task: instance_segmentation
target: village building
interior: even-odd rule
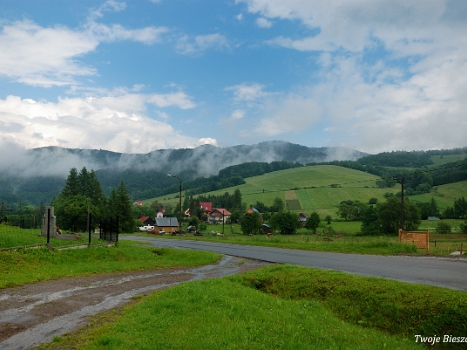
[[[161,233],[175,233],[179,231],[179,223],[177,218],[175,217],[161,217],[163,218],[156,217],[155,228],[157,230]]]
[[[210,213],[208,216],[208,222],[212,224],[217,224],[226,223],[226,221],[230,218],[231,214],[229,211],[223,208],[214,208]]]

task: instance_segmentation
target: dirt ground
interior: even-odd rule
[[[221,277],[244,272],[268,265],[268,263],[229,256],[225,256],[218,264],[194,268],[144,271],[96,275],[85,277],[70,278],[29,284],[24,286],[0,290],[0,349],[29,349],[37,347],[40,343],[52,341],[54,336],[58,336],[75,330],[86,325],[90,316],[102,311],[118,307],[130,301],[134,296],[148,294],[155,290],[171,287],[185,281],[197,280]]]

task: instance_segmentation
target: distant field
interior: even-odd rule
[[[456,154],[454,155],[434,156],[429,157],[431,158],[431,159],[434,163],[431,167],[442,165],[447,163],[454,162],[466,159],[467,158],[467,154]]]
[[[431,193],[423,194],[424,195],[409,196],[410,200],[417,202],[429,202],[433,197],[441,211],[445,210],[448,206],[452,207],[455,199],[458,199],[462,197],[467,198],[467,181],[463,181],[434,187]]]
[[[289,204],[288,209],[294,211],[309,214],[315,210],[323,218],[328,215],[335,219],[339,203],[345,200],[357,200],[367,204],[371,198],[377,198],[379,203],[386,201],[384,195],[389,192],[395,194],[401,190],[399,184],[392,188],[377,188],[375,183],[380,177],[363,172],[331,165],[318,165],[284,170],[245,179],[246,184],[207,193],[210,194],[219,195],[227,192],[232,193],[237,188],[241,190],[243,202],[248,206],[253,205],[258,201],[270,206],[276,197],[281,198],[284,202]],[[409,197],[409,199],[418,202],[427,202],[434,198],[441,210],[453,205],[454,200],[464,195],[467,197],[467,181],[439,186],[434,188],[431,193]],[[144,201],[149,203],[156,199],[163,203],[169,203],[175,206],[178,202],[178,198],[175,198],[175,194]]]

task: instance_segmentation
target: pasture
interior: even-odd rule
[[[272,205],[275,198],[280,198],[289,206],[285,209],[299,213],[303,212],[308,215],[315,211],[323,218],[328,215],[336,219],[339,204],[343,201],[350,200],[357,200],[363,203],[368,203],[370,199],[376,198],[379,204],[385,201],[385,194],[395,194],[401,191],[400,184],[390,188],[378,188],[375,183],[380,177],[363,172],[332,165],[319,165],[283,170],[245,179],[245,184],[206,193],[204,194],[221,195],[227,192],[232,194],[238,187],[242,194],[242,201],[248,206],[261,202],[268,206]],[[433,197],[441,210],[445,210],[448,206],[452,207],[455,199],[462,197],[462,194],[467,193],[467,180],[455,183],[434,187],[430,193],[406,197],[415,202],[429,202]],[[170,204],[175,207],[178,202],[177,194],[179,193],[145,200],[146,205],[156,200],[163,204]]]

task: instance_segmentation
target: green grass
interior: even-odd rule
[[[224,278],[186,283],[154,294],[146,298],[133,307],[128,308],[121,314],[110,318],[106,324],[102,325],[102,319],[84,332],[66,337],[48,345],[48,348],[67,348],[72,345],[80,349],[318,349],[422,349],[421,344],[415,344],[413,340],[348,323],[341,320],[319,302],[312,300],[289,300],[264,293],[243,285],[240,280]]]
[[[225,226],[225,235],[221,237],[208,233],[201,237],[189,235],[185,236],[163,236],[163,238],[176,239],[184,239],[239,244],[294,249],[349,253],[390,255],[401,254],[424,254],[424,250],[418,250],[413,246],[399,243],[396,236],[366,236],[344,235],[331,233],[318,235],[310,234],[280,235],[278,234],[267,237],[265,234],[249,236],[241,234],[230,234],[231,230],[230,226]],[[216,229],[218,233],[221,228],[219,224]],[[140,234],[149,237],[156,237],[152,235]],[[214,226],[208,226],[209,230]],[[239,228],[235,232],[239,233]]]
[[[436,156],[432,156],[430,157],[434,164],[430,165],[430,167],[434,167],[442,165],[447,163],[460,161],[465,159],[467,158],[467,154],[452,154],[452,155]]]
[[[59,250],[50,251],[46,248],[36,249],[29,249],[11,252],[0,252],[0,288],[22,285],[28,283],[59,278],[101,273],[168,268],[186,266],[198,266],[216,262],[220,259],[220,255],[211,252],[191,251],[183,251],[175,249],[162,249],[137,246],[135,242],[121,241],[118,247],[96,247],[79,249]]]
[[[289,266],[270,267],[240,275],[230,277],[231,280],[239,281],[245,285],[272,295],[289,300],[313,300],[318,301],[341,319],[352,324],[357,324],[383,331],[387,333],[407,337],[412,337],[416,334],[467,334],[467,293],[435,287],[405,283],[382,279],[359,276],[352,276],[346,273]]]
[[[376,182],[380,177],[363,172],[333,165],[319,165],[283,170],[245,179],[246,184],[207,193],[206,194],[220,195],[226,192],[232,193],[238,188],[242,194],[242,200],[247,206],[253,205],[258,201],[270,206],[276,197],[280,198],[286,203],[286,191],[295,192],[300,209],[295,205],[292,209],[297,212],[303,212],[308,215],[315,210],[323,219],[327,214],[336,219],[339,203],[346,200],[358,200],[363,203],[368,203],[371,198],[376,198],[380,204],[385,202],[385,193],[395,194],[401,190],[399,185],[389,188],[376,188]],[[455,183],[434,187],[431,193],[407,197],[416,202],[429,202],[431,198],[435,199],[441,211],[453,205],[454,200],[467,193],[467,180]],[[145,200],[145,205],[157,200],[164,204],[170,204],[174,206],[178,205],[178,198],[174,194]],[[339,187],[330,187],[335,184]]]
[[[47,244],[47,237],[38,236],[42,233],[40,229],[22,229],[18,227],[2,224],[0,224],[0,248],[6,248],[19,247],[23,246],[32,245]],[[56,247],[72,245],[77,244],[84,244],[88,243],[87,235],[85,235],[81,241],[69,240],[64,240],[51,238],[50,243],[52,247]]]

